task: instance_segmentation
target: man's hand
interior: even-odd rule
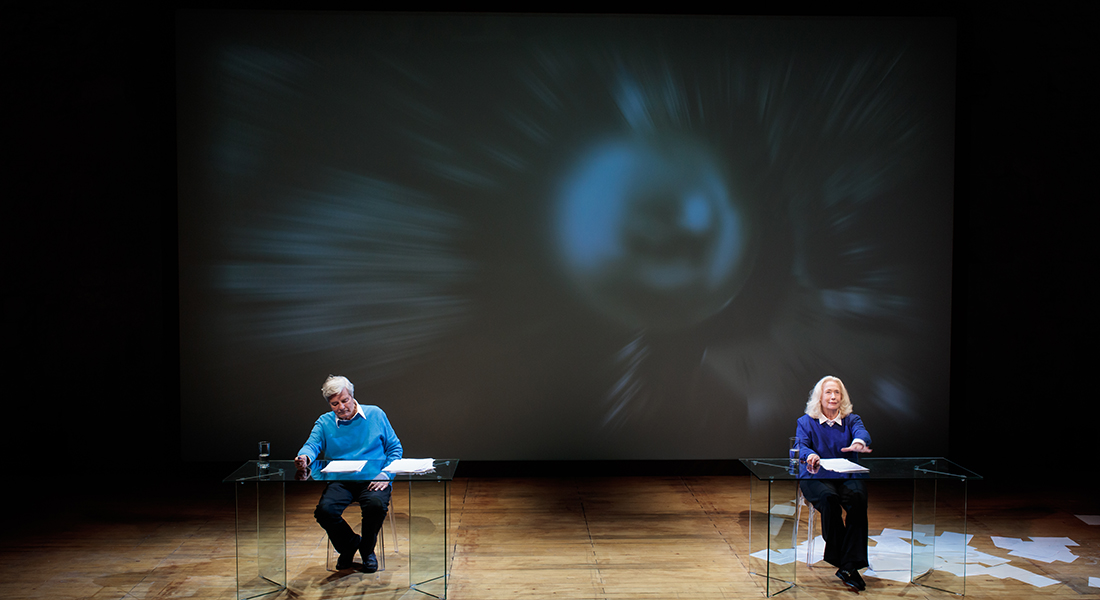
[[[381,491],[386,489],[391,483],[387,480],[374,480],[368,486],[369,491]]]
[[[310,460],[306,455],[300,455],[295,458],[295,466],[297,470],[307,470]]]
[[[841,453],[842,452],[872,453],[872,449],[871,449],[862,443],[857,441],[850,446],[846,448],[841,449]]]

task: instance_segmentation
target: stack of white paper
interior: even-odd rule
[[[383,470],[391,473],[426,473],[434,470],[434,459],[430,458],[419,459],[403,458],[394,461]]]
[[[367,462],[366,460],[331,460],[321,471],[325,473],[348,472],[358,472],[363,469]]]
[[[831,471],[844,473],[853,472],[868,472],[869,469],[844,458],[829,458],[820,460],[821,467]]]

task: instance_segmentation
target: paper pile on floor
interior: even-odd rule
[[[1050,563],[1056,560],[1064,562],[1072,562],[1077,558],[1067,546],[1077,546],[1078,544],[1068,537],[1036,537],[1028,538],[1032,541],[1023,541],[1022,539],[992,536],[993,543],[996,547],[1010,550],[1009,555]]]
[[[933,540],[930,536],[918,533],[915,542],[924,546],[934,543],[935,547],[932,569],[951,573],[957,576],[989,575],[1000,579],[1011,578],[1042,588],[1058,581],[1009,564],[1010,559],[982,552],[970,545],[973,535],[967,535],[964,543],[961,533],[944,532]],[[904,582],[909,581],[911,553],[910,535],[908,531],[885,529],[881,535],[869,537],[877,543],[874,547],[869,547],[869,560],[871,567],[865,574],[869,576]],[[1034,555],[1069,557],[1070,561],[1075,558],[1064,545],[1040,544],[1044,550],[1039,550],[1039,546],[1030,546],[1031,542],[1015,541],[1023,547],[1030,548]],[[993,537],[995,545],[1004,548],[996,541],[1010,539]],[[1016,554],[1022,557],[1031,557],[1024,554]],[[1057,538],[1070,542],[1068,538]]]
[[[936,545],[931,569],[952,573],[957,576],[986,574],[1000,579],[1011,578],[1039,587],[1046,587],[1058,581],[1008,564],[1010,559],[984,553],[969,545],[973,538],[971,534],[964,539],[960,533],[944,532],[934,538],[922,533],[917,534],[916,543],[920,546]],[[880,535],[869,536],[875,544],[867,548],[870,566],[864,575],[901,582],[910,582],[912,544],[910,531],[884,529]],[[1007,549],[1012,556],[1049,562],[1056,560],[1071,562],[1076,559],[1067,546],[1076,545],[1070,538],[1032,538],[1028,541],[994,536],[993,541],[997,547]],[[761,560],[768,560],[774,564],[788,564],[797,560],[805,560],[809,542],[803,542],[797,548],[778,551],[760,551],[750,555]],[[825,543],[821,536],[816,536],[810,563],[815,564],[822,560]],[[777,534],[776,523],[772,523],[772,535]]]

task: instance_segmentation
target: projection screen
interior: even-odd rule
[[[330,372],[351,378],[358,401],[385,409],[410,456],[458,457],[469,460],[714,459],[781,454],[815,382],[827,373],[843,378],[880,456],[945,453],[949,389],[956,26],[951,20],[442,15],[195,12],[177,18],[177,85],[181,418],[184,459],[207,460],[252,458],[257,440],[271,440],[275,457],[292,457],[322,411],[321,383]]]

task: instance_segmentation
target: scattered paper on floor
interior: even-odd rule
[[[1001,579],[1010,578],[1042,588],[1059,582],[1053,579],[1010,564],[1011,559],[980,551],[970,545],[974,536],[946,531],[935,537],[926,532],[917,532],[916,545],[920,548],[935,547],[929,564],[932,569],[961,576],[988,575]],[[913,545],[910,531],[884,529],[881,534],[869,536],[874,545],[868,547],[869,567],[864,576],[906,583],[910,581]],[[1064,537],[1033,537],[1027,540],[997,536],[991,536],[994,545],[1017,557],[1050,562],[1055,560],[1071,562],[1077,558],[1068,547],[1078,545],[1072,539]],[[802,542],[797,548],[780,551],[759,551],[751,556],[777,564],[789,564],[794,561],[806,562],[809,542]],[[809,562],[815,564],[822,561],[825,543],[821,536],[816,536]],[[1100,587],[1100,578],[1089,577],[1089,586]]]

